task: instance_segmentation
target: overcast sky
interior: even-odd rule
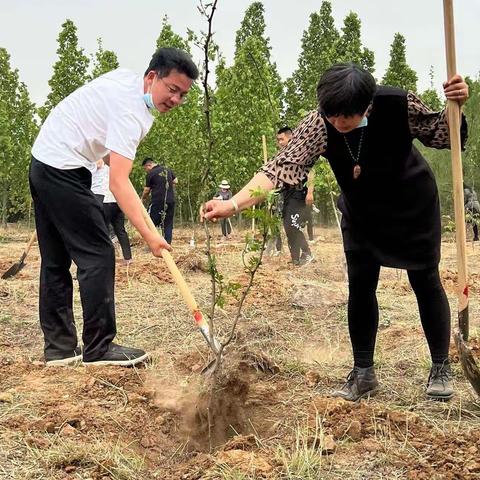
[[[205,27],[204,21],[196,9],[197,0],[0,0],[0,47],[6,48],[11,57],[11,66],[19,69],[20,79],[27,84],[33,101],[42,105],[49,91],[48,81],[52,74],[52,67],[56,60],[57,39],[62,23],[69,17],[78,28],[79,45],[88,53],[95,53],[96,39],[102,37],[105,49],[111,49],[117,53],[121,66],[143,73],[153,52],[161,27],[162,18],[166,13],[175,31],[184,37],[187,27],[197,31]],[[357,12],[362,22],[362,43],[375,52],[376,77],[381,79],[388,65],[390,45],[396,32],[402,33],[406,38],[408,63],[419,75],[419,90],[429,88],[429,67],[433,64],[435,75],[435,87],[440,90],[445,72],[442,0],[331,0],[337,28],[341,27],[345,16],[351,11]],[[286,79],[297,66],[302,34],[309,24],[309,15],[320,8],[322,0],[264,0],[266,25],[272,48],[272,58],[277,64],[282,78]],[[464,75],[476,76],[480,70],[480,0],[454,0],[456,30],[457,70]],[[216,39],[229,64],[233,59],[235,34],[250,0],[219,0],[214,25]],[[196,60],[200,60],[200,52],[193,52]]]

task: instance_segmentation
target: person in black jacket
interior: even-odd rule
[[[317,89],[319,108],[308,115],[296,129],[288,146],[262,167],[249,183],[225,205],[210,201],[204,207],[204,218],[209,219],[227,216],[262,200],[250,196],[250,191],[259,187],[265,189],[298,183],[321,155],[327,159],[341,189],[338,205],[342,213],[342,231],[349,278],[348,322],[353,351],[354,365],[344,386],[332,394],[354,402],[377,391],[378,383],[374,369],[374,352],[378,321],[376,290],[381,266],[406,269],[417,300],[421,319],[432,359],[432,366],[425,391],[429,398],[443,400],[451,399],[453,391],[448,354],[450,339],[450,308],[439,277],[440,243],[441,237],[439,195],[432,171],[413,143],[414,138],[433,148],[450,148],[446,109],[433,113],[415,94],[396,88],[377,85],[371,74],[355,64],[337,64],[328,69],[320,79]],[[462,104],[468,99],[468,86],[458,74],[443,84],[446,98]],[[462,120],[462,141],[466,139],[466,123]]]
[[[311,214],[309,215],[310,208],[313,201],[313,186],[310,181],[310,173],[296,185],[283,188],[281,192],[282,212],[282,218],[284,227],[291,256],[291,263],[296,266],[301,266],[309,264],[314,258],[304,234],[303,229],[308,220],[312,221]],[[288,144],[292,137],[292,131],[290,127],[286,126],[279,129],[277,133],[277,143],[280,149],[285,148]],[[281,243],[277,243],[277,247],[280,245],[279,251],[281,248]]]
[[[143,202],[150,193],[151,197],[150,216],[153,222],[156,227],[160,226],[164,237],[168,244],[172,244],[175,203],[175,197],[174,186],[179,182],[173,171],[165,166],[156,164],[152,158],[145,158],[141,165],[147,173],[145,186],[141,198]]]

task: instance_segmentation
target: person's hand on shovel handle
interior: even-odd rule
[[[145,239],[152,253],[156,257],[162,257],[162,250],[164,249],[172,252],[172,247],[166,241],[157,231],[156,235],[153,231],[151,237]]]
[[[447,81],[443,83],[444,93],[447,99],[450,100],[455,101],[461,106],[465,103],[468,98],[469,94],[469,89],[468,85],[460,75],[456,74],[451,78]]]

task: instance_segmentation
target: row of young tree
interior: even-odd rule
[[[269,155],[275,154],[275,131],[286,124],[294,127],[308,111],[316,108],[316,85],[321,74],[333,63],[347,61],[358,63],[375,75],[375,53],[363,45],[361,38],[361,20],[353,11],[345,17],[341,31],[335,27],[331,1],[324,0],[318,12],[311,13],[308,27],[303,33],[297,69],[283,82],[272,57],[270,42],[265,33],[266,28],[263,3],[255,2],[248,7],[235,38],[235,52],[232,64],[228,65],[218,45],[213,44],[209,53],[211,64],[215,64],[215,86],[210,86],[213,147],[207,166],[207,137],[204,118],[204,92],[199,84],[193,87],[185,104],[166,115],[157,115],[151,130],[138,149],[137,160],[149,156],[173,169],[179,179],[177,191],[178,210],[183,218],[191,218],[206,192],[213,194],[217,183],[226,178],[235,190],[241,187],[263,163],[261,136],[266,135]],[[77,29],[72,20],[66,20],[58,37],[58,55],[49,84],[51,90],[44,105],[38,108],[30,101],[27,87],[20,81],[18,71],[11,67],[8,51],[0,47],[0,218],[3,223],[20,218],[29,213],[28,170],[31,147],[40,124],[58,103],[77,88],[96,77],[119,66],[115,51],[105,50],[99,38],[97,52],[89,57],[78,44]],[[397,32],[390,47],[390,63],[379,83],[401,87],[418,93],[425,102],[435,110],[442,108],[443,103],[433,86],[433,72],[430,67],[431,88],[422,92],[417,92],[417,74],[406,62],[405,38]],[[464,156],[465,178],[474,185],[480,178],[477,167],[480,144],[480,78],[468,79],[472,95],[464,110],[469,122],[470,138]],[[452,211],[450,162],[446,151],[429,151],[425,154],[437,176],[445,215]],[[318,174],[316,203],[325,222],[332,220],[331,190],[335,188],[328,167],[321,161],[317,163]],[[174,32],[165,16],[155,47],[172,46],[194,53],[202,41],[190,29],[184,37]],[[133,181],[140,192],[145,175],[138,161],[134,163]]]

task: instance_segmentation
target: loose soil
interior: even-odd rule
[[[317,240],[312,249],[317,261],[304,268],[290,267],[287,254],[265,258],[242,314],[237,333],[226,351],[224,369],[215,381],[199,373],[212,358],[162,260],[150,256],[139,238],[132,239],[134,262],[126,268],[119,260],[116,267],[116,300],[119,343],[143,347],[151,353],[151,362],[139,368],[89,367],[45,368],[42,356],[42,337],[38,322],[38,279],[40,262],[37,246],[33,247],[23,270],[14,278],[0,284],[0,479],[59,480],[244,479],[480,479],[480,400],[464,377],[452,341],[451,356],[455,378],[456,397],[446,404],[425,400],[424,391],[429,369],[429,357],[414,298],[405,272],[383,268],[378,293],[381,316],[375,360],[381,388],[376,396],[355,404],[328,397],[330,392],[342,384],[351,367],[351,353],[346,322],[346,295],[341,242],[336,230],[316,228]],[[188,245],[193,231],[181,228],[174,232],[174,256],[204,313],[209,311],[211,295],[204,240],[197,230],[195,250]],[[467,253],[471,276],[471,337],[468,345],[480,361],[479,293],[480,289],[480,245],[468,243]],[[238,232],[234,240],[214,244],[218,267],[227,280],[245,285],[247,278],[241,263],[242,238]],[[30,233],[16,225],[0,232],[0,274],[19,259]],[[448,237],[443,244],[441,275],[452,306],[452,318],[455,325],[455,246]],[[218,312],[218,336],[226,338],[237,303],[231,297]],[[75,279],[74,312],[81,333],[81,306]]]

